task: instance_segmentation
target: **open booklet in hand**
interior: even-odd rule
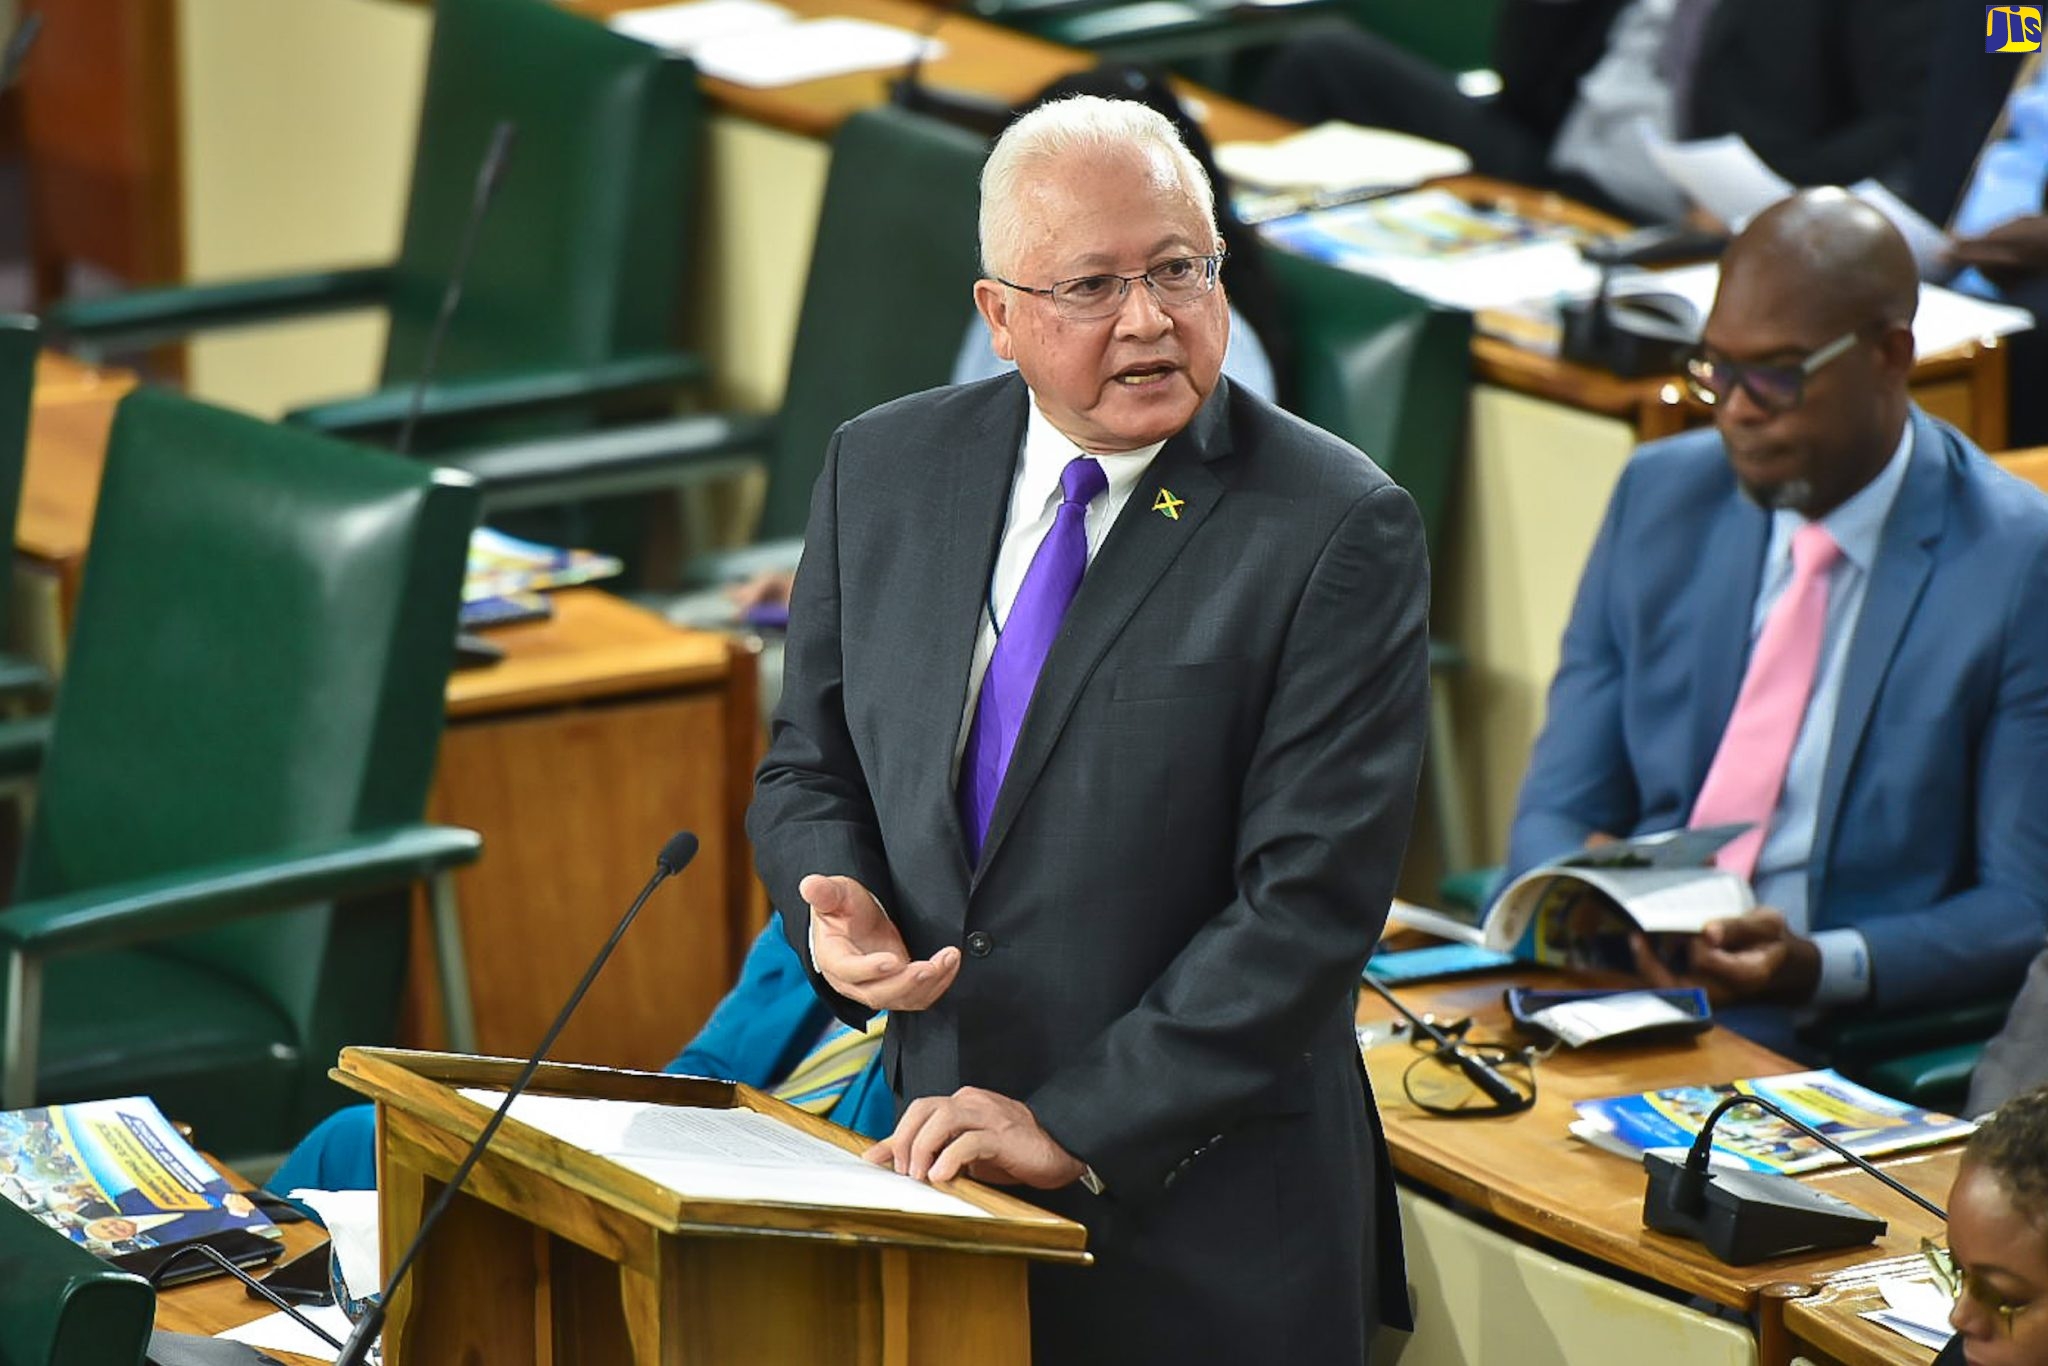
[[[1607,843],[1540,865],[1521,875],[1499,895],[1484,922],[1485,947],[1559,965],[1626,970],[1633,966],[1629,935],[1695,934],[1713,920],[1742,915],[1756,905],[1748,880],[1708,862],[1718,849],[1750,828],[1745,823],[1660,833]]]
[[[148,1275],[185,1245],[204,1241],[241,1265],[273,1260],[282,1250],[282,1234],[183,1138],[149,1098],[133,1097],[0,1112],[0,1194],[50,1227],[117,1266]],[[196,1254],[181,1261],[166,1282],[214,1274],[213,1264]]]

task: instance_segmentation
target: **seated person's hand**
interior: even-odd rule
[[[758,573],[727,588],[727,595],[737,613],[763,606],[787,606],[795,577],[791,570],[771,570]]]
[[[799,892],[811,909],[810,947],[814,967],[839,994],[876,1010],[919,1010],[929,1007],[949,988],[962,963],[959,948],[947,946],[927,960],[912,960],[900,932],[866,888],[850,877],[811,875],[801,881]]]
[[[2002,288],[2021,278],[2048,271],[2048,215],[2029,215],[2009,221],[1976,237],[1958,239],[1950,244],[1947,257],[1959,267],[1974,267]]]
[[[1053,1140],[1024,1103],[981,1088],[963,1087],[948,1097],[924,1097],[910,1103],[893,1133],[863,1154],[867,1160],[920,1180],[941,1182],[963,1174],[977,1180],[1054,1189],[1081,1179],[1085,1165]]]
[[[1695,985],[1704,986],[1715,1006],[1747,1000],[1798,1005],[1811,999],[1819,982],[1821,962],[1819,949],[1809,940],[1792,933],[1781,912],[1761,907],[1741,916],[1709,922],[1688,944],[1685,973],[1673,973],[1653,952],[1646,936],[1638,934],[1631,939],[1637,970],[1652,985],[1660,987]]]

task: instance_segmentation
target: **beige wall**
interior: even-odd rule
[[[199,281],[378,261],[394,253],[399,237],[430,18],[426,8],[374,0],[183,0],[178,8],[185,223],[189,276]],[[191,387],[203,396],[267,415],[307,400],[363,391],[373,380],[383,344],[381,318],[357,316],[217,335],[191,348]]]

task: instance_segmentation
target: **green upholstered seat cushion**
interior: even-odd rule
[[[141,1277],[113,1268],[5,1200],[0,1200],[0,1366],[138,1366],[149,1337],[154,1311],[154,1295]]]
[[[1983,1042],[1969,1042],[1896,1058],[1869,1067],[1867,1074],[1868,1083],[1884,1094],[1947,1113],[1959,1114],[1967,1104],[1970,1080],[1984,1047]]]
[[[200,1146],[216,1152],[256,1152],[286,1131],[300,1083],[301,1052],[296,1030],[280,1011],[215,968],[158,951],[132,950],[56,959],[47,966],[39,1104],[147,1093],[173,1120],[218,1116],[195,1135]]]

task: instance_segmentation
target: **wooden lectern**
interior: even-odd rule
[[[692,1197],[508,1117],[393,1298],[383,1338],[389,1366],[485,1361],[493,1366],[960,1366],[1029,1366],[1028,1259],[1087,1263],[1084,1227],[965,1179],[944,1188],[990,1217]],[[331,1075],[377,1102],[383,1265],[395,1266],[425,1211],[488,1121],[491,1109],[457,1093],[457,1087],[507,1088],[520,1070],[518,1061],[351,1047]],[[532,1093],[759,1112],[857,1154],[866,1140],[742,1084],[568,1064],[545,1064],[535,1077]]]

